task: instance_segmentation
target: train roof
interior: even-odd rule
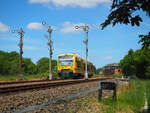
[[[58,55],[59,56],[71,55],[76,56],[83,59],[82,57],[74,53],[66,53]]]
[[[62,54],[57,55],[59,56],[70,55],[75,55],[79,56],[77,54],[73,53],[66,53]]]
[[[63,54],[59,54],[58,56],[70,55],[74,55],[78,57],[83,59],[84,63],[85,62],[84,58],[83,58],[80,56],[74,53],[65,53]],[[89,63],[94,64],[90,61],[87,62]]]

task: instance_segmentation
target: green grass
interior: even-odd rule
[[[98,102],[98,98],[97,94],[94,96],[87,96],[83,99],[82,99],[77,102],[78,108],[78,112],[81,113],[92,113],[96,112],[101,113],[142,113],[143,108],[145,103],[145,96],[144,94],[146,90],[147,89],[147,94],[149,101],[149,106],[150,104],[150,81],[138,80],[132,80],[129,86],[131,87],[123,87],[119,89],[120,93],[117,93],[117,100],[115,101],[112,100],[112,94],[111,96],[107,98],[103,98],[102,101],[103,102]],[[146,84],[147,86],[148,88],[146,88]]]
[[[19,75],[6,75],[4,76],[0,75],[0,81],[10,81],[19,80]],[[27,80],[40,78],[47,77],[44,75],[24,75],[23,80]]]
[[[109,76],[113,77],[117,77],[121,78],[123,75],[121,74],[114,74]]]
[[[25,75],[23,76],[23,80],[27,80],[36,79],[46,79],[48,77],[48,73],[42,73],[44,74],[30,75]],[[0,81],[8,81],[19,80],[19,75],[0,75]],[[53,78],[59,78],[57,74],[53,74]]]
[[[122,74],[118,74],[106,75],[100,74],[102,75],[98,74],[92,75],[95,77],[117,77],[121,78],[123,75]]]
[[[117,97],[117,101],[116,102],[112,102],[112,100],[113,99],[109,98],[103,100],[104,105],[107,105],[108,107],[106,113],[115,113],[115,112],[125,108],[130,110],[134,112],[135,113],[139,113],[141,110],[143,106],[144,108],[144,103],[145,99],[144,95],[145,89],[145,83],[144,81],[136,80],[137,81],[132,81],[130,85],[132,86],[131,89],[128,90],[124,92],[124,93]]]
[[[105,75],[95,74],[94,73],[93,77],[103,77]]]
[[[149,110],[150,110],[150,81],[147,81],[146,84],[146,95],[148,103]],[[150,112],[150,111],[149,111],[149,112]]]
[[[0,81],[7,81],[14,80],[18,80],[18,77],[20,76],[12,75],[0,75]]]

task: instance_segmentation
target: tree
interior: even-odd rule
[[[38,73],[48,73],[49,71],[49,58],[44,57],[39,60],[37,62]],[[57,73],[57,61],[56,60],[52,60],[52,73]]]
[[[56,60],[52,60],[52,70],[57,71],[57,61]]]
[[[119,23],[127,25],[130,24],[133,26],[140,26],[140,23],[144,21],[142,19],[138,12],[141,11],[146,12],[146,14],[149,18],[150,16],[150,0],[113,0],[113,2],[111,6],[111,11],[107,18],[101,25],[102,29],[103,29],[109,25],[110,24],[112,24],[114,26]],[[150,76],[150,70],[149,72],[150,66],[150,33],[149,31],[148,35],[139,35],[140,39],[141,38],[139,42],[140,43],[142,44],[142,50],[140,49],[132,53],[133,52],[129,51],[133,54],[129,54],[125,56],[123,60],[120,61],[122,72],[126,75],[135,75],[141,78]],[[129,61],[132,60],[133,60],[133,62]],[[133,56],[135,57],[132,57]]]
[[[13,52],[8,53],[8,57],[9,67],[9,72],[7,74],[11,75],[15,75],[19,73],[19,68],[18,70],[19,64],[19,54],[17,52],[13,51]]]
[[[150,48],[150,31],[148,35],[140,35],[138,36],[142,39],[138,42],[141,43],[142,43],[142,49],[146,49]]]
[[[112,23],[114,27],[114,25],[118,24],[116,23],[125,24],[131,24],[132,26],[136,25],[139,26],[140,24],[141,21],[142,23],[142,19],[137,13],[135,16],[135,12],[142,10],[144,12],[146,12],[147,16],[149,16],[150,18],[150,1],[148,0],[113,0],[113,2],[111,8],[111,12],[108,17],[105,21],[105,22],[100,25],[102,25],[102,29],[103,29],[107,26]]]
[[[18,57],[16,58],[11,61],[9,67],[10,65],[10,68],[9,73],[6,74],[13,75],[17,75],[19,72],[19,57]]]
[[[103,66],[102,68],[98,68],[96,71],[96,74],[103,73],[104,69]]]
[[[95,75],[97,71],[95,65],[93,65],[93,72]]]
[[[14,51],[9,53],[8,52],[0,51],[0,74],[3,75],[17,75],[19,72],[19,67],[18,69],[19,65],[19,55],[18,53]],[[37,73],[37,69],[35,64],[30,60],[32,59],[27,58],[23,58],[22,70],[23,74],[35,74]]]
[[[136,26],[140,26],[140,23],[143,21],[139,14],[135,13],[136,12],[141,11],[146,12],[146,14],[149,18],[150,16],[150,0],[113,0],[113,2],[111,8],[111,12],[108,16],[106,20],[101,24],[102,28],[103,29],[110,24],[112,24],[114,26],[119,23],[122,24],[127,24],[125,25],[131,24],[133,26],[138,25]],[[142,48],[142,49],[146,47],[150,46],[150,31],[148,35],[140,35],[138,36],[142,39],[138,42],[141,42],[143,47]]]
[[[0,51],[0,73],[1,75],[5,75],[14,74],[14,71],[12,74],[12,71],[11,71],[13,67],[14,64],[15,66],[14,61],[14,60],[18,59],[18,55],[19,57],[18,53],[14,52],[8,53],[9,52]]]
[[[134,57],[134,52],[131,48],[128,52],[128,53],[120,62],[120,64],[122,72],[125,76],[135,76],[136,74],[136,68],[134,62],[135,64]]]
[[[44,57],[39,60],[37,62],[38,73],[44,73],[48,71],[49,69],[49,59],[45,57]]]
[[[5,72],[4,67],[5,69],[4,65],[5,63],[5,59],[6,53],[2,51],[0,51],[0,74],[4,74]]]
[[[130,49],[128,53],[120,62],[121,67],[122,71],[125,76],[137,76],[139,78],[150,78],[150,69],[149,71],[150,67],[150,51],[148,50],[142,49],[136,50],[134,53],[134,51]]]
[[[23,58],[22,69],[23,74],[37,74],[37,69],[36,65],[32,62],[30,58]]]
[[[14,59],[19,58],[19,54],[17,52],[13,51],[8,54],[8,59],[9,61],[13,61]]]

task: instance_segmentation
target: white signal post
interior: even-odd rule
[[[87,24],[80,26],[75,26],[75,29],[83,29],[85,31],[86,37],[85,36],[86,39],[82,42],[85,44],[86,48],[86,52],[85,65],[85,79],[88,79],[87,64],[87,60],[88,52],[88,37],[89,25]]]
[[[51,39],[51,35],[53,28],[52,30],[51,26],[47,25],[46,22],[42,22],[42,23],[47,29],[48,34],[49,32],[49,38],[47,35],[44,37],[48,38],[49,52],[50,59],[49,60],[49,80],[52,80],[52,56],[53,52],[52,51],[52,47],[53,43]]]
[[[19,62],[19,80],[22,80],[23,79],[22,68],[22,60],[23,48],[22,50],[23,46],[23,34],[24,32],[22,28],[19,30],[12,30],[12,33],[18,33],[20,36],[20,43],[18,44],[20,49]]]

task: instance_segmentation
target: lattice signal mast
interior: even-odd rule
[[[80,26],[75,26],[75,29],[83,29],[85,32],[86,36],[84,41],[82,42],[85,44],[86,48],[86,53],[85,66],[85,79],[88,79],[87,64],[87,60],[88,54],[88,37],[89,25],[87,24]]]
[[[22,80],[23,79],[22,68],[22,60],[23,48],[22,50],[23,46],[23,34],[24,32],[22,28],[19,29],[21,30],[12,30],[12,33],[18,33],[20,36],[20,41],[18,45],[20,49],[19,60],[19,80]]]
[[[52,53],[53,55],[52,49],[53,41],[52,43],[51,36],[52,30],[53,30],[51,26],[47,25],[46,22],[42,22],[42,23],[47,29],[48,34],[49,32],[49,36],[47,35],[44,36],[48,39],[49,51],[49,57],[50,55],[49,64],[49,80],[52,80]]]

